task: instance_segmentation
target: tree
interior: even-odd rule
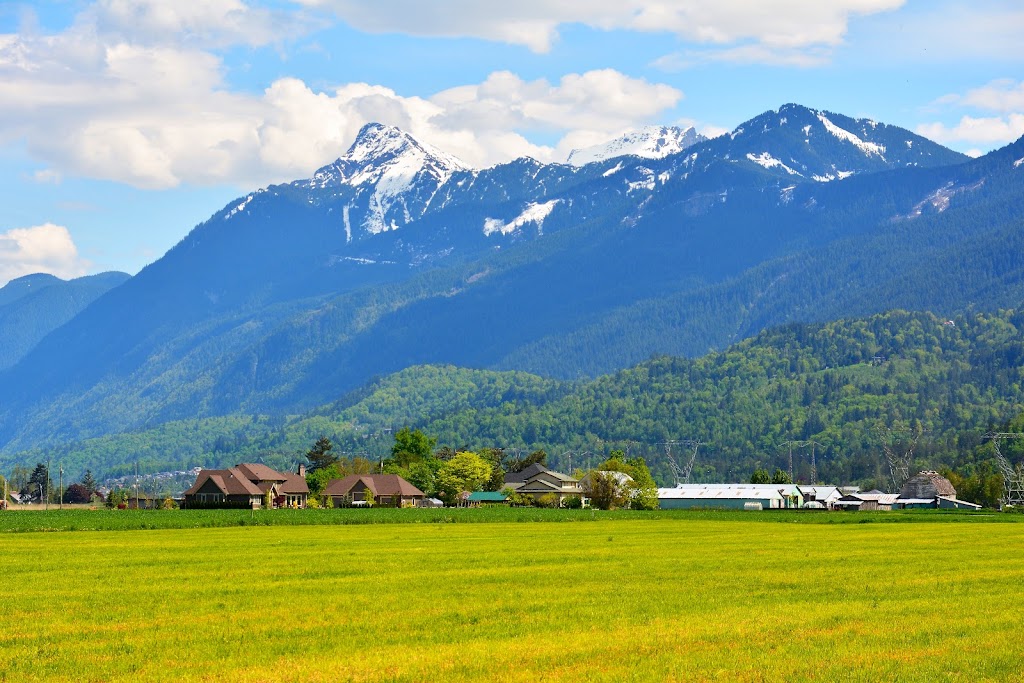
[[[314,472],[318,470],[334,464],[338,462],[338,457],[332,454],[333,445],[329,439],[325,436],[321,436],[310,450],[305,454],[310,463],[310,472]]]
[[[323,491],[331,480],[343,478],[343,474],[339,462],[334,462],[319,469],[313,470],[306,475],[306,481],[311,494],[318,495]]]
[[[586,494],[591,500],[591,506],[604,510],[609,510],[616,507],[622,507],[627,499],[626,493],[616,477],[608,471],[594,470],[585,476],[581,483]]]
[[[793,484],[792,480],[788,472],[777,467],[771,478],[771,484]]]
[[[771,484],[771,476],[767,469],[758,467],[751,476],[750,481],[751,484]]]
[[[119,508],[126,507],[130,496],[129,492],[125,489],[115,489],[110,491],[107,497],[106,504],[107,508]]]
[[[625,459],[625,453],[620,450],[613,450],[608,460],[597,468],[601,471],[614,471],[626,474],[630,477],[630,481],[625,482],[623,492],[631,508],[649,510],[657,509],[658,504],[657,486],[648,468],[645,460],[641,457]]]
[[[406,468],[411,464],[430,458],[437,441],[437,438],[429,437],[419,430],[410,430],[409,427],[405,427],[395,434],[395,442],[392,448],[390,460],[401,467]]]
[[[82,486],[86,489],[90,497],[98,490],[98,484],[94,478],[90,470],[87,469],[85,474],[81,482]]]
[[[534,464],[546,465],[548,457],[546,451],[540,449],[531,453],[524,458],[517,458],[510,461],[507,466],[507,472],[512,473],[519,472]]]
[[[74,483],[67,487],[64,496],[65,503],[74,504],[82,504],[89,503],[91,499],[91,494],[84,484],[78,483]]]
[[[37,463],[37,464],[29,477],[24,488],[22,489],[22,493],[32,496],[39,496],[40,502],[53,490],[52,481],[49,480],[47,466],[43,463]]]
[[[439,468],[436,478],[438,495],[446,502],[450,503],[454,502],[459,494],[465,491],[477,491],[490,478],[492,470],[491,465],[476,453],[464,451],[457,454]]]

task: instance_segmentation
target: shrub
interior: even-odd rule
[[[548,493],[537,497],[534,499],[534,503],[537,507],[550,508],[558,507],[558,497],[552,493]]]
[[[583,505],[582,500],[579,496],[569,496],[563,500],[562,506],[569,509],[581,509]]]

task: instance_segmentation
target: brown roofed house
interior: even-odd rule
[[[353,474],[340,479],[331,480],[326,487],[323,495],[331,498],[334,505],[341,506],[361,505],[370,500],[380,506],[400,507],[418,506],[424,499],[424,493],[399,475],[391,474]]]
[[[264,497],[264,492],[255,484],[237,466],[224,470],[203,470],[198,474],[195,484],[184,493],[184,507],[192,509],[197,508],[260,508]]]
[[[296,474],[284,474],[258,463],[246,463],[224,470],[201,470],[195,484],[185,492],[184,507],[192,508],[227,507],[260,508],[268,497],[274,506],[305,507],[309,490],[304,477],[304,466],[300,465]]]

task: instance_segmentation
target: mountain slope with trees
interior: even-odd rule
[[[0,373],[0,447],[9,452],[189,419],[244,414],[286,415],[306,412],[378,377],[426,364],[526,371],[560,379],[595,377],[660,354],[698,356],[784,323],[870,315],[896,306],[954,314],[1019,305],[1022,269],[1013,252],[1021,238],[1024,141],[974,161],[899,128],[790,105],[756,117],[731,133],[658,159],[619,157],[577,167],[523,160],[475,171],[391,128],[369,126],[345,156],[305,180],[252,193],[224,208],[163,257],[42,340],[14,366]],[[417,167],[398,192],[390,172]]]
[[[475,450],[494,448],[523,453],[546,449],[552,466],[566,469],[601,463],[614,449],[646,458],[657,481],[668,484],[675,477],[668,455],[680,465],[686,458],[685,448],[665,445],[667,441],[702,440],[693,473],[694,481],[745,481],[757,468],[789,470],[787,441],[814,441],[818,480],[893,488],[881,445],[886,437],[897,447],[913,433],[923,432],[912,465],[919,468],[955,467],[964,479],[992,469],[984,433],[1024,413],[1024,313],[973,314],[947,319],[926,313],[894,311],[870,317],[822,324],[792,324],[768,330],[724,350],[697,358],[657,357],[629,369],[584,382],[558,382],[531,375],[431,366],[411,368],[377,381],[307,415],[289,418],[239,416],[166,424],[157,429],[70,444],[45,452],[68,467],[107,473],[127,470],[136,459],[149,471],[174,466],[216,466],[254,459],[289,468],[319,437],[327,436],[340,454],[357,455],[375,464],[389,456],[399,427],[412,426],[438,439],[438,444]],[[794,448],[795,480],[810,481],[810,446]],[[5,455],[0,463],[37,462],[44,450]]]

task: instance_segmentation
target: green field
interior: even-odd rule
[[[557,524],[503,522],[319,525],[0,534],[0,599],[6,610],[0,634],[1,681],[345,681],[505,680],[526,681],[799,681],[1024,681],[1024,525],[981,523],[985,519],[934,515],[902,516],[903,521],[963,521],[967,523],[774,524],[785,517],[679,514],[644,518],[609,515]]]

